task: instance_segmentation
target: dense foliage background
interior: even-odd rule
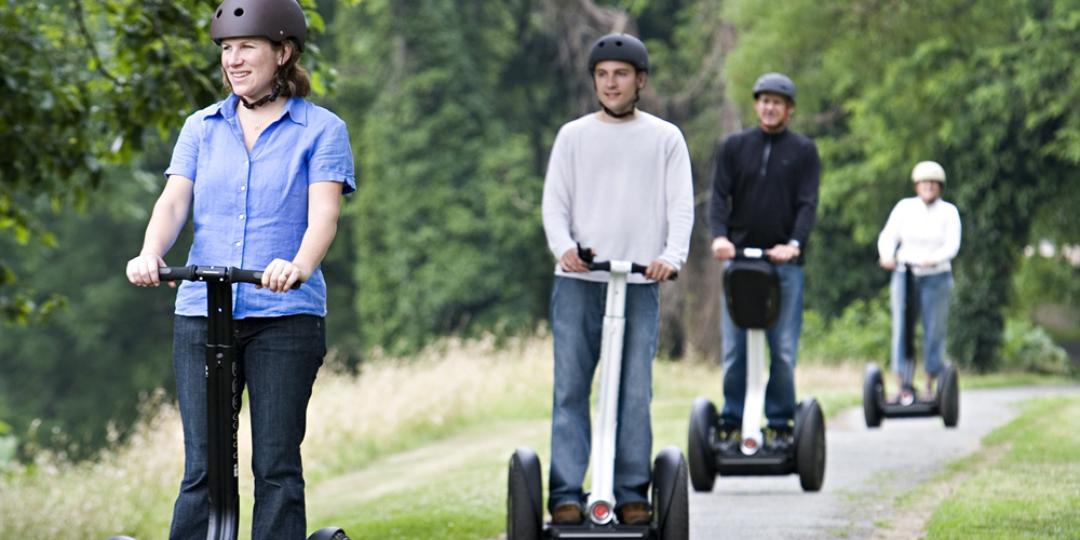
[[[805,357],[863,359],[882,356],[885,273],[876,266],[875,238],[892,204],[910,193],[909,170],[920,159],[937,159],[949,173],[945,198],[958,205],[964,224],[963,246],[957,262],[951,356],[971,369],[1068,367],[1039,322],[1061,339],[1076,336],[1080,255],[1061,248],[1080,244],[1078,165],[1080,161],[1080,80],[1074,54],[1080,47],[1080,2],[1073,0],[938,1],[792,0],[767,8],[752,0],[538,0],[474,1],[303,0],[313,32],[303,63],[315,71],[315,99],[349,122],[361,189],[346,203],[342,227],[324,267],[331,287],[329,335],[337,360],[353,367],[377,351],[408,355],[444,336],[511,335],[533,331],[544,322],[553,261],[542,237],[539,202],[548,151],[559,125],[595,108],[584,60],[593,39],[614,29],[638,34],[648,43],[654,68],[640,107],[677,123],[687,136],[695,169],[698,225],[684,278],[664,288],[663,353],[670,357],[717,357],[718,268],[706,252],[705,210],[715,148],[726,134],[753,123],[750,85],[763,71],[786,71],[800,91],[794,129],[815,137],[824,162],[819,223],[809,248]],[[0,173],[0,436],[16,440],[23,457],[47,446],[82,458],[126,431],[141,395],[170,384],[171,293],[130,288],[121,269],[136,252],[178,129],[189,112],[221,97],[216,51],[206,34],[215,0],[0,0],[0,38],[9,45],[0,62]],[[187,246],[182,239],[166,260],[182,265]],[[1023,252],[1044,240],[1049,249]]]

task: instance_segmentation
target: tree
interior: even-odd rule
[[[946,197],[956,201],[965,225],[963,244],[956,266],[957,291],[954,304],[950,351],[963,361],[980,369],[993,368],[999,347],[1011,276],[1038,207],[1066,189],[1080,159],[1080,116],[1071,106],[1080,90],[1074,63],[1061,53],[1077,47],[1078,12],[1070,1],[1019,0],[993,3],[867,3],[854,1],[818,6],[812,2],[790,2],[776,17],[756,18],[751,2],[738,2],[732,9],[737,24],[752,37],[741,42],[733,76],[746,78],[754,62],[770,59],[805,83],[799,106],[811,105],[825,164],[821,215],[824,226],[850,231],[854,239],[830,238],[840,244],[852,242],[869,246],[890,206],[909,189],[908,171],[914,162],[924,159],[940,160],[950,174]],[[833,260],[810,269],[811,277],[820,278],[849,273],[850,261]]]

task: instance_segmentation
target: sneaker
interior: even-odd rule
[[[627,525],[646,525],[650,523],[652,518],[651,513],[648,507],[645,503],[637,502],[632,503],[628,503],[618,508],[616,512],[620,523]]]
[[[552,512],[552,523],[558,525],[574,525],[582,523],[584,518],[580,505],[573,503],[565,503],[555,508]]]
[[[716,431],[716,437],[719,448],[721,452],[726,453],[737,451],[741,443],[741,430],[736,427],[726,427],[722,421]]]
[[[789,427],[783,427],[779,428],[769,427],[764,430],[764,447],[770,451],[776,453],[784,453],[788,452],[793,448],[795,443],[792,429]]]

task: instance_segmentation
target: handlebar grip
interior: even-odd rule
[[[159,278],[163,281],[195,280],[195,266],[179,267],[167,267],[158,267]]]
[[[264,271],[258,270],[249,270],[234,268],[230,272],[231,282],[240,282],[261,285],[262,278],[264,274]],[[302,284],[300,281],[296,281],[291,288],[293,290],[299,289]]]
[[[233,268],[230,273],[231,281],[234,282],[239,282],[255,284],[261,284],[262,277],[264,272],[260,271],[248,270]]]

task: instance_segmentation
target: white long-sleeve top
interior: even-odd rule
[[[659,258],[679,270],[687,259],[693,219],[693,185],[689,153],[681,131],[675,125],[639,110],[634,120],[620,123],[602,122],[594,112],[563,125],[555,139],[545,179],[542,204],[543,223],[549,247],[556,260],[578,243],[595,251],[597,260],[624,260],[646,265]],[[592,281],[608,281],[607,272],[566,273],[556,261],[555,274]],[[648,282],[642,275],[632,274],[628,280],[633,283]]]
[[[878,249],[881,260],[916,265],[931,263],[930,267],[913,266],[915,275],[926,275],[951,271],[951,261],[957,254],[961,241],[961,222],[957,207],[939,198],[927,206],[918,196],[900,200],[893,209],[878,239]]]

